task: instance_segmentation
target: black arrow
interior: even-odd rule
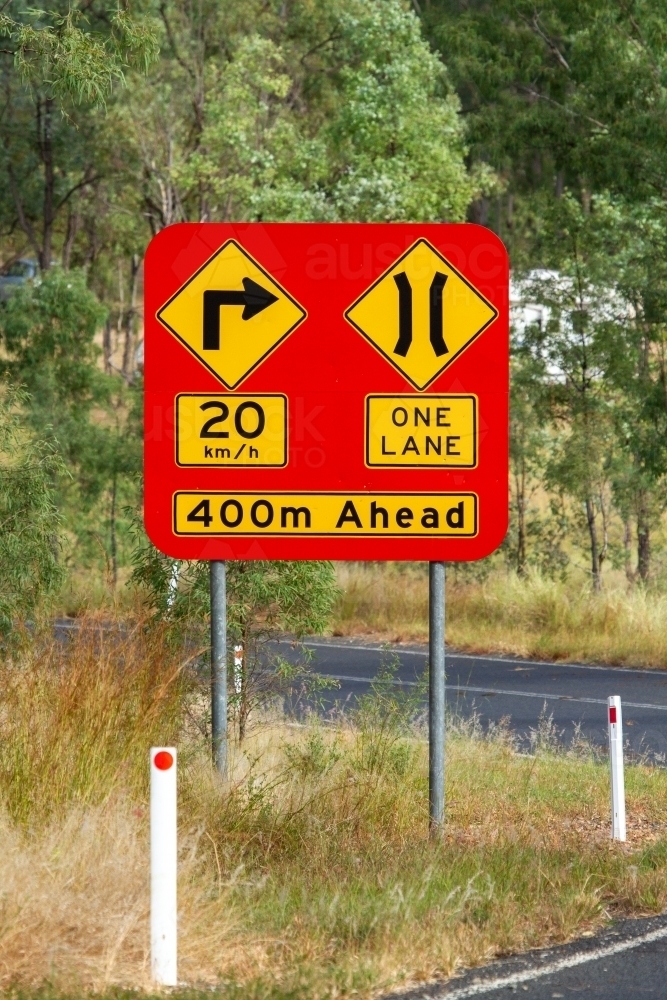
[[[243,321],[250,319],[278,300],[276,296],[249,278],[243,277],[244,290],[206,290],[203,294],[204,303],[203,322],[203,350],[220,350],[220,306],[227,305],[244,305],[242,316]]]

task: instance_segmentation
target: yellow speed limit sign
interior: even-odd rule
[[[252,395],[187,393],[177,395],[175,404],[176,450],[176,463],[181,466],[282,467],[287,463],[287,398],[281,394],[258,394]]]

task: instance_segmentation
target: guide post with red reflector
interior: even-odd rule
[[[626,825],[624,779],[622,719],[621,700],[620,696],[609,696],[608,703],[609,753],[610,759],[611,787],[612,839],[622,841],[626,841]]]
[[[242,688],[243,666],[243,645],[234,645],[234,682],[235,694],[240,695]]]
[[[155,747],[150,750],[150,828],[151,904],[151,970],[154,983],[169,986],[177,986],[177,804],[176,749],[172,747]]]

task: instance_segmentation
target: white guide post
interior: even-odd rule
[[[626,825],[623,750],[622,716],[620,696],[609,696],[608,702],[609,754],[610,758],[611,786],[612,840],[626,841]]]
[[[176,749],[172,747],[155,747],[150,749],[150,842],[151,864],[151,966],[152,978],[157,985],[177,986],[177,765]]]
[[[236,645],[234,648],[234,686],[236,694],[240,694],[242,689],[243,652],[243,645]]]

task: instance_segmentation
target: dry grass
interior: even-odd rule
[[[182,725],[186,659],[181,652],[171,650],[159,630],[148,633],[141,622],[119,622],[113,625],[91,615],[67,638],[53,639],[49,630],[45,641],[38,639],[28,651],[14,660],[0,661],[0,794],[2,805],[12,820],[25,823],[40,821],[72,805],[99,804],[118,791],[135,796],[145,790],[147,779],[143,760],[148,740],[176,738]]]
[[[616,584],[596,596],[586,584],[555,582],[535,575],[523,580],[512,574],[497,573],[482,583],[454,584],[451,571],[447,591],[447,641],[452,647],[472,652],[496,652],[538,658],[643,666],[667,667],[667,595]],[[425,566],[406,564],[339,564],[338,574],[342,593],[337,606],[334,630],[339,635],[370,634],[392,641],[426,641],[428,633],[428,579]]]
[[[47,980],[56,992],[102,991],[117,984],[148,989],[147,757],[149,745],[177,739],[180,750],[180,976],[195,987],[216,984],[227,997],[299,999],[369,994],[401,984],[445,976],[461,965],[477,964],[494,955],[569,938],[604,923],[608,913],[655,913],[667,903],[667,771],[636,765],[627,772],[629,842],[613,846],[608,839],[608,767],[583,746],[571,753],[555,752],[547,725],[530,756],[518,754],[503,729],[484,735],[473,725],[453,725],[447,747],[447,835],[435,844],[427,836],[426,743],[395,696],[380,693],[352,723],[293,725],[278,717],[255,727],[243,749],[234,748],[232,781],[224,788],[211,770],[202,728],[204,697],[163,642],[136,627],[124,637],[88,630],[70,643],[29,654],[21,663],[5,665],[0,692],[2,769],[0,787],[4,817],[0,823],[0,986],[34,990]],[[34,750],[11,713],[29,713]],[[53,756],[65,752],[66,768]],[[14,781],[7,762],[17,762]]]
[[[426,564],[376,563],[343,563],[336,564],[340,595],[334,613],[334,633],[338,635],[376,634],[394,641],[413,640],[422,641],[428,638],[428,570]]]

